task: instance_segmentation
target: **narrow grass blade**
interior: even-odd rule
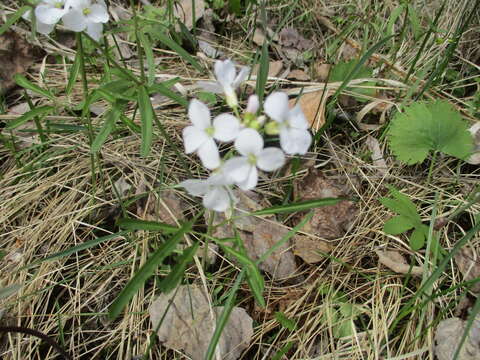
[[[175,232],[179,230],[179,228],[165,223],[150,221],[140,220],[136,219],[122,218],[117,221],[117,225],[121,228],[131,231],[141,230],[150,231],[159,231],[171,233]]]
[[[122,113],[123,109],[117,104],[115,104],[112,109],[108,112],[104,118],[104,123],[100,131],[97,135],[92,143],[91,148],[91,153],[99,153],[100,149],[110,134],[115,128],[115,124],[119,119]]]
[[[41,106],[33,109],[22,115],[16,119],[11,121],[7,126],[6,129],[9,130],[15,129],[17,127],[37,117],[51,113],[54,109],[54,107],[52,106]]]
[[[162,245],[149,257],[145,263],[136,273],[126,286],[120,293],[110,307],[109,314],[109,318],[113,320],[118,317],[124,308],[136,293],[153,274],[158,267],[163,261],[167,257],[174,251],[186,232],[188,232],[191,228],[194,220],[187,223],[181,228],[167,241]]]
[[[256,86],[256,93],[259,97],[260,103],[263,103],[264,94],[265,92],[265,88],[268,78],[269,67],[269,63],[268,46],[267,41],[265,41],[262,47],[260,61],[260,66],[257,79]]]
[[[143,85],[138,88],[138,104],[140,112],[141,117],[142,133],[141,154],[142,158],[148,156],[150,152],[153,136],[153,123],[154,113],[150,98],[147,89]]]
[[[224,328],[227,323],[232,310],[234,307],[236,300],[236,295],[239,289],[246,271],[242,271],[237,277],[231,289],[228,297],[224,305],[223,310],[219,318],[218,318],[214,333],[208,347],[207,352],[205,356],[205,360],[212,360],[215,353],[216,348],[219,341]]]
[[[190,63],[195,69],[201,72],[204,70],[196,60],[184,49],[172,39],[170,38],[166,35],[158,31],[155,35],[158,39],[161,42],[172,50],[174,51],[186,61]]]
[[[190,262],[191,262],[199,247],[199,243],[198,242],[184,250],[178,261],[168,275],[160,282],[159,287],[160,290],[167,293],[175,289],[182,279],[185,271]]]
[[[0,36],[4,33],[15,23],[21,18],[23,14],[25,14],[28,10],[33,8],[30,6],[24,6],[19,9],[11,16],[8,19],[0,28]]]
[[[14,294],[19,291],[22,287],[22,285],[18,284],[14,284],[0,289],[0,299],[3,299],[8,297]]]
[[[65,91],[66,95],[70,95],[72,91],[77,79],[80,72],[80,65],[81,61],[80,60],[80,56],[82,56],[78,50],[77,52],[74,61],[71,67],[67,85]]]
[[[310,209],[318,207],[334,205],[342,201],[347,200],[352,200],[344,198],[324,198],[322,199],[312,200],[301,202],[294,203],[285,205],[275,206],[260,210],[250,213],[252,215],[264,215],[295,212],[310,210]]]
[[[171,99],[179,104],[184,107],[188,107],[188,102],[185,98],[171,90],[163,84],[161,83],[157,83],[159,84],[154,84],[148,88],[152,92],[157,92]]]
[[[17,73],[14,77],[16,84],[24,88],[32,91],[47,98],[52,101],[55,102],[55,97],[50,91],[43,89],[29,81],[29,80],[22,75],[18,74]]]
[[[21,270],[30,268],[41,263],[54,260],[71,255],[76,253],[93,247],[99,244],[113,239],[117,239],[128,233],[126,231],[122,231],[116,233],[101,237],[82,243],[78,245],[57,253],[48,256],[42,259],[33,262],[19,269]]]
[[[246,272],[247,277],[247,281],[255,299],[260,306],[265,307],[265,301],[263,298],[264,284],[264,280],[256,264],[250,259],[245,255],[238,251],[228,246],[222,246],[221,244],[222,249],[229,255],[234,257],[243,265]]]
[[[154,56],[152,48],[152,45],[148,37],[143,32],[139,31],[136,33],[141,44],[146,57],[147,65],[148,70],[147,75],[148,84],[149,86],[153,84],[155,80],[155,65]]]

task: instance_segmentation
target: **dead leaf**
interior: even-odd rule
[[[328,97],[334,93],[327,90],[325,96],[323,90],[307,93],[302,95],[296,104],[299,104],[310,126],[313,131],[318,131],[325,123],[325,108]],[[292,108],[295,104],[297,99],[291,99],[289,103]]]
[[[468,281],[480,278],[480,259],[478,255],[472,247],[466,246],[461,248],[459,252],[455,256],[455,262],[459,270],[463,277],[463,281]],[[480,282],[476,282],[470,287],[471,291],[477,294],[480,293]]]
[[[309,222],[305,226],[303,230],[306,232],[310,232],[323,239],[330,240],[337,239],[343,236],[351,227],[358,213],[358,208],[352,201],[344,200],[334,205],[319,207],[314,209],[314,214]],[[340,185],[332,180],[327,179],[320,170],[312,170],[306,177],[294,183],[295,195],[296,201],[305,201],[326,198],[346,197],[347,195]]]
[[[177,220],[182,219],[183,217],[183,209],[187,207],[173,190],[165,190],[160,192],[159,196],[155,193],[151,191],[149,186],[143,181],[137,188],[136,195],[139,195],[148,191],[148,196],[144,197],[137,201],[137,216],[143,220],[152,221],[158,221],[173,225],[177,225]]]
[[[435,340],[435,354],[438,360],[453,360],[454,356],[463,336],[465,330],[466,322],[458,318],[450,318],[441,321],[436,329]],[[460,360],[476,360],[480,359],[480,316],[477,315],[469,331],[468,336],[464,343],[457,359]]]
[[[473,137],[474,143],[474,151],[472,155],[468,158],[465,161],[470,164],[475,165],[476,165],[480,164],[480,122],[476,122],[469,130]]]
[[[126,180],[124,176],[121,176],[118,180],[117,179],[113,185],[115,189],[116,192],[121,196],[125,196],[129,191],[132,187],[132,185]]]
[[[297,69],[292,71],[287,75],[287,79],[289,79],[301,81],[309,81],[310,79],[309,75],[307,74],[302,70]]]
[[[194,12],[195,16],[195,19],[193,19],[193,9],[191,0],[182,0],[174,4],[174,16],[180,20],[187,28],[187,29],[192,30],[194,22],[196,23],[203,15],[205,11],[205,0],[195,0],[194,4],[195,4]]]
[[[288,231],[287,228],[276,222],[275,217],[271,216],[258,217],[254,216],[239,216],[246,213],[262,209],[269,205],[262,202],[259,195],[253,192],[239,192],[235,193],[239,200],[234,211],[235,225],[242,239],[249,257],[254,260],[258,260],[262,255],[285,236]],[[290,248],[290,242],[287,241],[258,266],[260,269],[269,273],[275,279],[283,279],[291,276],[296,273],[297,269],[294,256]],[[212,235],[218,238],[227,238],[235,236],[231,225],[227,222],[225,225],[216,227]],[[213,225],[223,223],[226,219],[223,214],[216,214]],[[208,215],[206,215],[208,223]]]
[[[294,254],[302,258],[306,263],[310,264],[317,263],[325,259],[325,257],[320,253],[328,253],[333,250],[333,246],[326,241],[308,236],[302,235],[296,235],[294,239]]]
[[[279,61],[273,61],[269,62],[269,66],[268,77],[277,77],[281,71],[283,67],[283,63],[280,59]],[[253,68],[252,73],[252,75],[258,75],[259,70],[260,68],[260,64],[256,64]]]
[[[5,93],[8,90],[15,86],[14,75],[17,74],[22,74],[33,64],[36,51],[38,50],[31,45],[22,37],[18,34],[12,31],[8,31],[0,35],[0,95]]]
[[[280,31],[279,36],[279,44],[285,47],[290,47],[296,49],[300,51],[305,51],[311,49],[314,44],[312,40],[308,40],[301,35],[299,33],[295,28],[289,27],[285,27]]]
[[[317,62],[314,64],[314,68],[315,80],[322,82],[323,82],[327,81],[332,65],[321,62]]]
[[[183,351],[194,360],[203,360],[205,356],[216,325],[216,320],[223,310],[223,307],[215,307],[211,312],[205,293],[198,285],[185,285],[167,294],[161,294],[148,309],[150,315],[153,329],[158,328],[157,336],[162,344],[171,349]],[[234,307],[222,333],[217,348],[221,359],[236,360],[248,346],[253,335],[253,321],[243,308]]]
[[[367,136],[366,143],[366,144],[368,148],[371,152],[371,156],[373,164],[375,168],[380,174],[385,175],[388,173],[388,168],[382,153],[378,140],[371,136]]]
[[[266,37],[264,33],[261,29],[262,28],[257,27],[254,32],[253,39],[253,41],[256,45],[261,46],[262,46],[266,39]]]
[[[377,250],[376,253],[379,258],[379,262],[390,269],[396,273],[405,274],[411,273],[409,274],[416,276],[423,276],[423,269],[419,266],[410,266],[406,261],[402,255],[397,251],[383,251]]]

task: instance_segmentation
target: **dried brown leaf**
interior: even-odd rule
[[[380,145],[377,139],[371,136],[367,136],[366,143],[366,144],[368,148],[371,152],[371,156],[373,164],[378,172],[383,175],[387,174],[388,172],[388,168],[380,148]]]
[[[307,39],[301,35],[295,28],[289,27],[285,27],[280,31],[279,36],[279,44],[285,47],[290,47],[296,49],[300,51],[305,51],[311,49],[314,45],[313,41]]]
[[[167,294],[161,294],[149,308],[153,330],[159,326],[157,334],[160,342],[168,348],[183,351],[194,360],[203,360],[216,325],[216,319],[221,313],[224,307],[215,307],[212,311],[209,307],[204,291],[196,285],[184,286]],[[222,359],[233,360],[237,359],[248,346],[253,335],[253,321],[243,308],[234,307],[220,338],[217,348]],[[163,323],[159,324],[163,317]]]
[[[313,92],[304,94],[303,94],[297,102],[300,106],[305,115],[308,122],[313,130],[318,131],[325,123],[325,108],[328,97],[332,95],[332,92],[328,91],[325,95],[323,90]],[[290,99],[290,106],[294,106],[296,102],[296,99]]]
[[[314,64],[314,68],[315,80],[322,82],[323,82],[327,81],[332,65],[330,64],[325,63],[321,62],[317,62]]]
[[[257,27],[254,32],[253,39],[253,41],[256,45],[261,46],[262,46],[266,39],[266,37],[264,33],[261,29],[262,28]]]
[[[281,71],[283,67],[283,62],[280,60],[276,61],[270,61],[269,66],[268,77],[277,77]],[[258,75],[260,64],[256,64],[258,65],[255,65],[252,71],[252,75]]]
[[[308,224],[305,226],[304,231],[308,231],[323,239],[330,240],[337,239],[343,236],[347,230],[349,230],[358,213],[358,208],[352,201],[344,200],[334,205],[319,207],[314,209],[314,214]],[[309,175],[295,183],[295,197],[297,201],[303,201],[327,198],[347,197],[347,196],[340,183],[327,179],[320,170],[312,170]]]
[[[302,70],[296,69],[297,70],[293,70],[287,75],[287,79],[302,81],[309,81],[310,79],[309,75]]]
[[[423,276],[423,269],[419,266],[410,266],[406,261],[402,255],[397,251],[383,251],[377,250],[376,253],[379,258],[379,263],[384,265],[396,273],[405,274],[411,273],[409,274],[416,276]]]
[[[175,4],[174,9],[174,16],[180,20],[189,30],[193,28],[193,24],[197,22],[203,15],[205,11],[205,0],[196,0],[193,2],[190,0],[181,0]],[[196,4],[194,10],[195,19],[193,19],[193,11],[192,3]]]
[[[466,322],[458,318],[450,318],[441,321],[436,329],[435,340],[435,354],[438,360],[453,360],[456,351],[460,343],[465,330],[465,324]],[[470,328],[468,336],[464,343],[457,359],[460,360],[476,360],[480,359],[480,316],[477,315],[476,319],[474,320],[471,328]]]
[[[328,253],[332,251],[333,247],[327,242],[323,240],[304,235],[296,235],[293,240],[294,244],[294,254],[302,258],[306,263],[311,264],[319,262],[326,258],[320,253]]]
[[[474,249],[470,247],[466,246],[466,247],[461,248],[459,252],[455,255],[455,262],[459,270],[463,277],[463,281],[468,281],[480,278],[480,259],[478,255]],[[470,288],[472,292],[476,293],[480,293],[480,282],[476,282]]]

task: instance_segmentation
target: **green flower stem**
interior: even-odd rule
[[[78,50],[80,54],[79,59],[80,73],[81,71],[83,89],[84,107],[82,111],[82,121],[86,124],[87,128],[87,133],[90,147],[94,138],[93,134],[93,130],[90,113],[88,106],[88,100],[89,96],[88,83],[85,65],[85,56],[83,44],[83,32],[77,32],[76,37]],[[95,165],[96,159],[95,154],[91,153],[90,156],[91,170],[92,192],[93,198],[95,198],[96,188],[96,169]]]
[[[433,172],[434,165],[435,165],[438,152],[439,151],[434,151],[430,164],[427,180],[427,185],[429,185],[430,184]]]
[[[42,148],[44,147],[46,142],[47,142],[47,139],[44,133],[43,128],[41,125],[40,120],[38,116],[34,116],[34,122],[38,132],[42,146]],[[34,105],[31,100],[31,99],[26,90],[24,92],[24,96],[27,101],[28,104],[30,109],[34,109]]]

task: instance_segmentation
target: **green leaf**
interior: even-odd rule
[[[0,299],[3,299],[8,297],[14,294],[19,291],[22,287],[22,285],[18,284],[14,284],[3,288],[0,288]]]
[[[172,39],[167,36],[166,31],[164,32],[156,32],[155,35],[156,38],[165,45],[169,47],[170,49],[174,51],[181,57],[188,62],[197,70],[203,73],[203,69],[197,61],[184,49],[177,43]]]
[[[426,235],[425,231],[423,227],[419,227],[414,230],[410,236],[410,247],[413,251],[417,251],[421,249],[425,244],[426,239]]]
[[[91,148],[91,153],[98,153],[109,135],[113,130],[117,121],[120,117],[124,109],[117,104],[115,104],[113,108],[107,112],[107,113],[104,117],[104,122],[102,127],[92,143]]]
[[[219,244],[225,252],[231,256],[235,257],[244,267],[247,277],[247,281],[256,301],[260,306],[265,307],[265,302],[263,298],[264,284],[264,280],[256,264],[244,254],[228,246],[226,246]]]
[[[169,292],[174,289],[175,289],[177,285],[182,279],[187,266],[191,262],[199,247],[199,243],[198,242],[186,249],[185,249],[175,265],[168,275],[161,281],[158,287],[161,291],[165,292]]]
[[[152,45],[148,37],[143,32],[139,31],[137,34],[139,40],[142,46],[144,51],[147,64],[148,71],[147,74],[148,84],[149,86],[153,84],[155,80],[155,63],[154,56],[152,48]]]
[[[325,198],[321,199],[311,200],[307,201],[294,203],[285,205],[275,206],[260,210],[250,213],[250,215],[264,215],[295,212],[310,210],[310,209],[318,207],[334,205],[344,200],[349,200],[344,198]]]
[[[193,220],[187,223],[181,228],[167,241],[156,250],[147,260],[128,283],[115,300],[110,307],[109,314],[110,319],[115,319],[122,311],[131,299],[144,284],[152,275],[165,258],[171,254],[176,248],[178,244],[182,239],[184,234],[190,230],[193,222]]]
[[[153,138],[153,120],[155,115],[153,109],[149,95],[147,90],[144,86],[140,86],[138,92],[138,104],[141,117],[142,132],[141,155],[143,158],[149,155]]]
[[[407,164],[423,163],[430,151],[439,151],[458,158],[463,159],[470,155],[473,150],[473,139],[468,130],[468,125],[461,116],[449,103],[442,101],[438,101],[431,103],[426,103],[418,102],[411,105],[402,113],[397,113],[393,119],[388,133],[388,137],[391,150],[399,160]]]
[[[188,101],[183,97],[175,92],[171,90],[166,86],[166,82],[162,83],[153,84],[153,85],[149,87],[149,91],[152,92],[157,92],[175,101],[182,106],[187,107],[188,105]]]
[[[120,228],[132,231],[140,230],[151,231],[160,231],[170,233],[175,232],[179,230],[179,228],[165,223],[150,221],[141,220],[126,218],[122,218],[117,221],[117,224]]]
[[[55,97],[51,92],[41,88],[31,82],[26,78],[23,75],[17,74],[14,77],[16,84],[24,88],[32,91],[47,98],[52,101],[55,102]]]
[[[19,126],[36,117],[45,115],[50,113],[54,110],[54,106],[39,106],[41,107],[36,107],[33,109],[27,112],[14,120],[13,120],[7,125],[6,129],[9,130],[13,129]]]
[[[16,22],[22,17],[22,15],[26,13],[27,11],[32,9],[31,6],[26,5],[17,10],[13,15],[9,17],[5,23],[0,28],[0,36],[5,32]]]
[[[77,50],[75,58],[70,70],[70,74],[68,80],[68,81],[65,92],[67,95],[71,94],[77,78],[80,72],[80,67],[81,61],[80,56],[83,56],[82,55],[79,50],[78,52]]]
[[[384,232],[393,235],[397,235],[402,233],[413,228],[414,224],[407,217],[400,215],[393,217],[385,222],[383,229]]]
[[[291,331],[294,331],[296,328],[296,323],[294,320],[290,319],[282,312],[276,312],[275,315],[275,319],[285,328]]]

